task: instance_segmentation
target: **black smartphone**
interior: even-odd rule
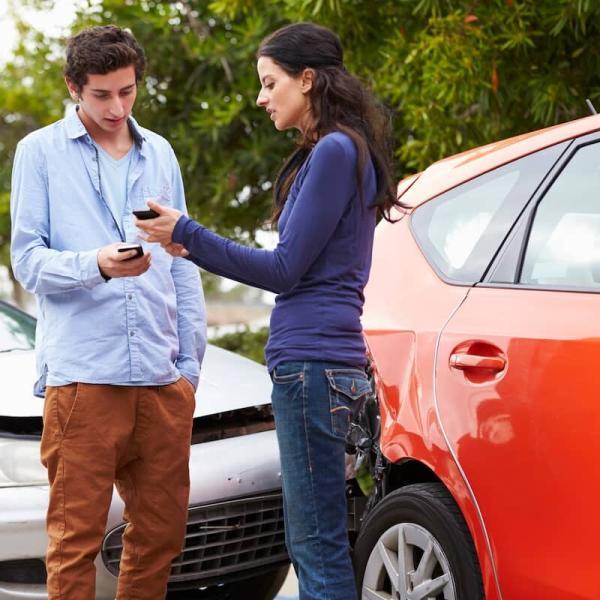
[[[124,260],[131,260],[143,256],[144,253],[143,248],[140,244],[128,244],[128,245],[120,247],[117,250],[119,253],[134,250],[136,250],[136,255]]]
[[[132,212],[138,219],[142,220],[146,220],[155,218],[159,216],[159,213],[151,209],[146,209],[148,210],[133,210]]]

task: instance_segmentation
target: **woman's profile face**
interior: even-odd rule
[[[308,93],[312,86],[312,71],[306,68],[301,75],[294,77],[287,73],[270,57],[262,56],[257,61],[257,69],[261,87],[257,100],[257,105],[265,109],[278,130],[283,130],[295,127],[304,133],[311,123],[312,115],[310,101]]]

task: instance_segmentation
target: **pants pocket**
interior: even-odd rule
[[[49,399],[54,413],[56,430],[58,434],[64,437],[72,427],[77,413],[77,406],[80,400],[81,384],[76,383],[57,387],[52,390],[49,395]]]
[[[158,387],[158,393],[161,400],[164,400],[164,412],[163,417],[174,419],[181,422],[185,428],[192,421],[196,406],[195,391],[191,383],[182,376],[173,383]]]
[[[326,369],[325,373],[329,384],[329,395],[332,431],[338,437],[345,438],[347,434],[352,417],[357,413],[364,402],[371,392],[371,385],[365,372],[357,368],[344,368],[340,369]]]
[[[287,363],[283,363],[277,366],[272,372],[271,377],[274,384],[279,384],[284,385],[304,381],[304,364],[297,362],[289,362]]]
[[[195,404],[195,389],[191,382],[182,375],[177,382],[182,388],[183,392],[187,394],[187,396],[193,398]]]

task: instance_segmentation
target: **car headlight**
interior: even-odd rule
[[[0,438],[0,488],[5,487],[48,485],[47,471],[40,462],[40,440],[26,440],[10,438]]]

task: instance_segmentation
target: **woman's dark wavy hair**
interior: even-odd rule
[[[270,222],[277,223],[294,178],[318,139],[332,131],[340,131],[348,135],[355,143],[358,153],[358,161],[356,174],[359,192],[362,198],[363,173],[368,160],[372,159],[377,179],[376,204],[380,215],[389,221],[391,208],[398,205],[392,177],[391,160],[391,131],[389,114],[361,84],[358,80],[345,69],[343,62],[343,48],[337,35],[325,27],[310,23],[297,23],[278,29],[263,40],[257,52],[257,58],[269,57],[290,76],[299,77],[307,67],[314,71],[313,84],[309,93],[314,122],[314,129],[303,133],[296,149],[285,162],[277,178],[274,190],[275,208]]]
[[[74,83],[79,92],[84,87],[90,74],[105,74],[133,64],[137,83],[141,81],[145,67],[145,54],[133,35],[129,32],[114,25],[91,27],[83,30],[71,38],[67,45],[64,72],[65,77]]]

